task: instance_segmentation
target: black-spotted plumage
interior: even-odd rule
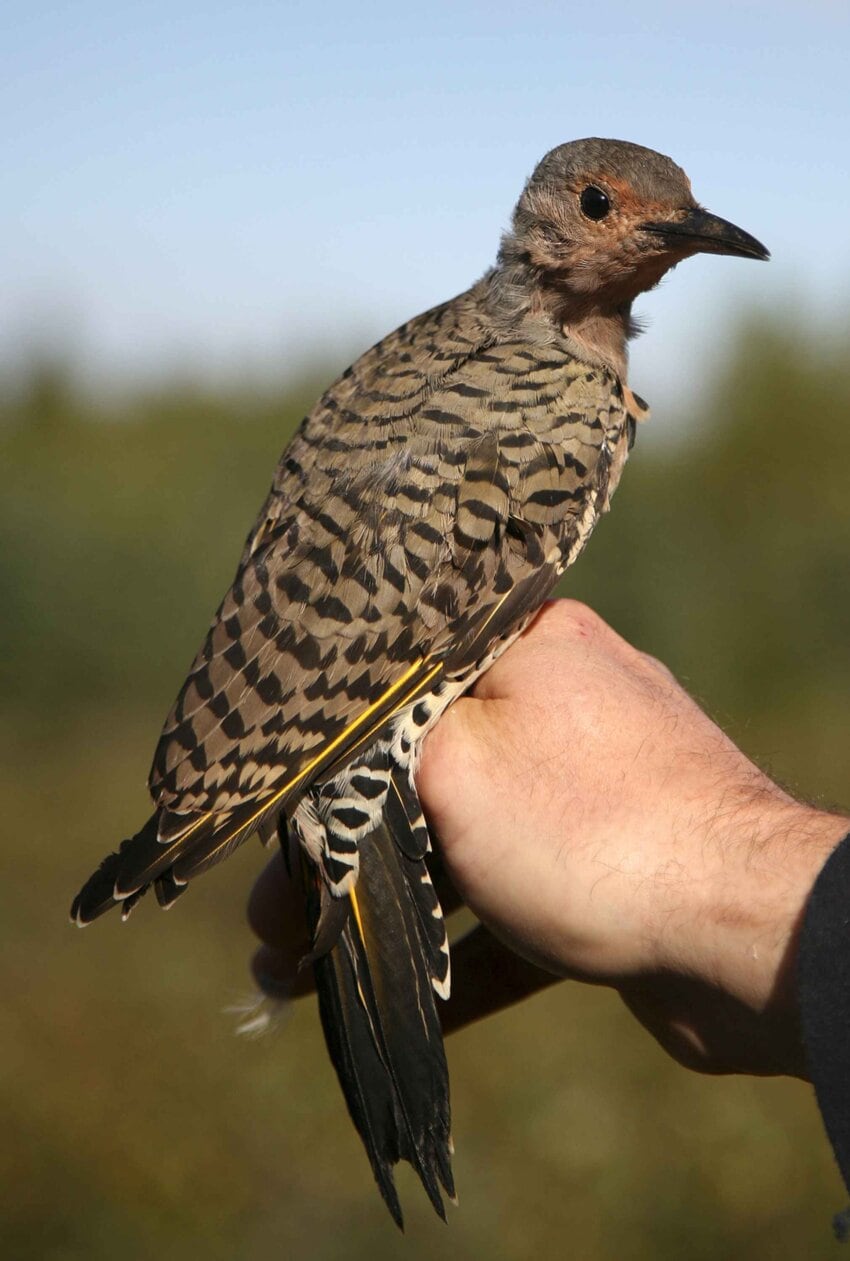
[[[561,147],[545,158],[525,189],[496,267],[466,293],[406,323],[363,355],[320,399],[285,452],[229,590],[163,729],[149,780],[155,811],[141,830],[105,860],[74,901],[73,918],[82,925],[119,902],[126,914],[152,884],[162,905],[172,905],[188,883],[252,834],[295,836],[303,853],[314,937],[313,959],[327,1044],[382,1193],[400,1224],[391,1167],[400,1159],[411,1161],[436,1209],[442,1213],[441,1186],[452,1195],[448,1080],[434,995],[449,994],[449,955],[441,912],[425,866],[430,843],[413,781],[422,739],[441,714],[528,624],[609,504],[642,410],[624,382],[631,299],[689,251],[682,225],[699,213],[684,175],[669,159],[621,142],[587,141]],[[583,218],[581,194],[590,179],[603,188],[617,218],[607,225]]]

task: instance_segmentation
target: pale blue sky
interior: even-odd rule
[[[7,0],[0,17],[0,137],[4,190],[0,203],[0,350],[7,361],[39,337],[65,338],[93,371],[107,375],[168,370],[226,373],[235,367],[297,373],[304,359],[358,347],[403,319],[461,290],[488,266],[524,179],[543,152],[561,141],[593,134],[633,140],[667,152],[688,169],[698,198],[764,240],[775,256],[770,265],[707,257],[690,261],[640,304],[652,327],[634,347],[632,383],[653,398],[704,385],[712,354],[736,313],[750,304],[800,304],[800,319],[817,310],[850,312],[850,7],[845,3],[704,4],[435,3],[427,4],[258,3],[102,2],[35,4]]]

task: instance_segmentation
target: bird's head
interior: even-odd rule
[[[760,242],[731,223],[703,209],[694,198],[687,175],[670,159],[649,149],[622,141],[587,139],[564,144],[550,151],[540,162],[525,187],[514,214],[512,229],[503,242],[502,261],[521,260],[531,267],[540,284],[560,294],[571,314],[611,311],[629,304],[638,294],[653,287],[669,269],[688,256],[701,252],[720,253],[765,260],[770,254]]]

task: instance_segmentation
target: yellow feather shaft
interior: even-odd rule
[[[365,937],[360,909],[356,892],[353,888],[349,893],[349,896],[361,940],[365,949]]]
[[[365,709],[336,737],[327,745],[291,779],[262,804],[236,831],[223,838],[210,856],[248,829],[277,802],[286,795],[332,752],[343,744],[350,734],[367,723],[371,717],[385,705],[388,699],[401,690],[426,663],[428,659],[422,659],[412,666],[374,702]],[[431,668],[416,686],[425,685],[441,671],[442,663]],[[204,814],[180,837],[181,841],[190,835],[210,814]]]

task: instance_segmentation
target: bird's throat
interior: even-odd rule
[[[571,310],[568,303],[554,314],[563,334],[588,355],[592,362],[601,362],[613,371],[625,385],[628,363],[628,340],[634,331],[630,303],[609,312]]]
[[[554,327],[571,342],[578,357],[592,364],[608,367],[625,383],[628,362],[627,343],[637,330],[631,314],[634,291],[615,293],[602,300],[597,293],[579,293],[564,283],[564,276],[542,278],[524,257],[512,257],[510,237],[503,245],[499,263],[472,291],[487,311],[489,320],[499,326],[515,329],[518,323],[529,319],[543,331]]]

